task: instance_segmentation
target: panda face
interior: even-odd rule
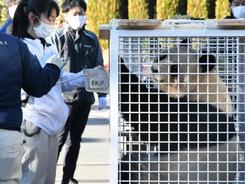
[[[198,62],[199,60],[198,56],[197,51],[190,49],[187,50],[187,47],[182,47],[176,48],[176,47],[168,50],[166,54],[160,57],[159,62],[154,62],[152,66],[152,76],[155,81],[159,83],[161,91],[168,93],[171,97],[178,98],[182,97],[188,94],[189,92],[194,90],[198,84],[198,79],[197,74],[201,73]]]

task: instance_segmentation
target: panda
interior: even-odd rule
[[[169,92],[171,97],[178,98],[183,96],[188,95],[190,101],[203,102],[212,103],[216,106],[223,112],[232,115],[232,110],[231,99],[229,95],[227,95],[228,90],[222,79],[218,76],[215,68],[216,60],[213,55],[204,55],[200,57],[198,61],[197,51],[184,46],[174,47],[167,51],[168,55],[164,55],[160,57],[160,65],[156,64],[152,66],[153,78],[156,81],[161,83],[160,87],[161,91],[165,92]],[[180,53],[182,59],[178,59],[179,56],[175,53]],[[164,74],[169,72],[171,76]],[[156,58],[154,63],[158,63]],[[187,75],[188,70],[191,74]],[[199,63],[199,67],[198,68],[197,63]],[[186,53],[189,53],[188,57]]]
[[[236,164],[237,158],[236,151],[238,150],[237,139],[232,111],[231,101],[226,88],[221,79],[215,76],[215,58],[208,54],[199,57],[197,51],[193,51],[190,57],[188,65],[185,65],[187,58],[184,56],[178,59],[175,55],[171,56],[171,52],[176,53],[176,47],[168,50],[166,57],[162,54],[160,66],[153,64],[152,71],[152,81],[156,81],[160,84],[159,88],[148,88],[146,84],[139,80],[137,76],[129,71],[121,57],[120,66],[120,93],[119,98],[121,102],[119,107],[124,121],[129,122],[132,129],[132,140],[139,146],[134,146],[132,151],[127,153],[121,158],[119,179],[120,183],[138,183],[168,183],[197,183],[198,180],[201,183],[215,183],[229,181],[233,181],[236,175],[237,169]],[[207,86],[208,82],[203,82],[202,86],[199,85],[199,92],[203,91],[202,95],[195,94],[197,87],[194,82],[207,81],[204,76],[195,76],[196,70],[209,74],[208,81],[217,81],[218,86]],[[219,91],[221,95],[217,96],[209,97],[204,89],[208,89],[211,91]],[[182,85],[180,81],[187,82],[187,80],[192,81],[189,87]],[[185,48],[179,47],[178,53],[187,53]],[[168,78],[173,84],[168,84],[164,76],[171,75]],[[194,75],[192,76],[185,76],[188,71]],[[171,66],[168,73],[165,68]],[[217,98],[222,106],[216,103]],[[179,77],[177,73],[185,74]],[[178,82],[179,87],[176,86],[176,81]],[[169,63],[164,65],[164,61]],[[184,68],[189,65],[189,69]],[[176,80],[176,75],[180,79]],[[223,105],[224,101],[227,105]],[[226,112],[230,112],[229,116]]]

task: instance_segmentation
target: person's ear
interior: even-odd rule
[[[86,16],[86,11],[82,8],[81,7],[82,15],[85,16]]]
[[[28,18],[30,25],[35,26],[38,22],[37,17],[36,19],[36,15],[35,15],[31,12],[30,13],[29,11]]]

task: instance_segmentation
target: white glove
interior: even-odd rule
[[[107,104],[107,100],[106,97],[99,97],[98,101],[99,99],[99,109],[105,109]]]
[[[59,56],[56,55],[52,55],[46,62],[47,63],[53,64],[57,66],[61,69],[64,67],[67,61],[63,58]]]
[[[105,93],[109,93],[109,77],[105,69],[101,66],[98,66],[92,69],[84,69],[83,71],[85,79],[85,89],[90,92]]]

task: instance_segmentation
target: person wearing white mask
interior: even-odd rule
[[[14,18],[15,11],[20,1],[21,0],[6,0],[5,2],[6,4],[7,9],[8,7],[8,18],[5,23],[1,26],[0,31],[0,32],[4,33],[11,34],[12,30],[13,16]]]
[[[231,11],[230,15],[231,16],[225,17],[230,19],[231,18],[241,19],[245,19],[245,0],[229,0],[230,4]]]
[[[79,87],[86,87],[84,71],[81,70],[76,73],[61,72],[59,82],[52,88],[48,94],[40,98],[36,98],[29,95],[23,108],[23,121],[21,127],[22,132],[25,138],[25,152],[22,161],[22,169],[23,175],[21,183],[24,184],[50,184],[55,183],[56,162],[58,151],[58,133],[64,126],[68,116],[68,108],[63,99],[62,91],[66,91],[75,89]],[[12,34],[24,41],[27,45],[30,52],[37,57],[41,65],[44,66],[49,57],[56,57],[58,54],[56,47],[45,40],[46,37],[50,36],[55,29],[55,20],[59,13],[59,8],[57,4],[54,0],[22,0],[17,7],[13,21],[13,30]]]
[[[62,5],[62,11],[65,21],[64,27],[57,31],[57,33],[52,37],[53,43],[55,43],[62,57],[69,58],[69,63],[65,69],[72,72],[77,72],[85,68],[92,68],[98,65],[103,66],[103,59],[101,50],[97,36],[86,28],[86,19],[87,21],[86,12],[87,6],[85,0],[65,0]],[[93,93],[86,92],[84,88],[78,88],[78,89],[64,94],[64,101],[69,105],[70,111],[65,127],[59,135],[59,153],[66,141],[66,150],[64,162],[62,184],[74,183],[78,183],[74,177],[76,167],[76,163],[79,153],[81,138],[87,122],[91,107],[95,100]],[[99,108],[101,109],[106,108],[107,103],[106,94],[98,93]]]

